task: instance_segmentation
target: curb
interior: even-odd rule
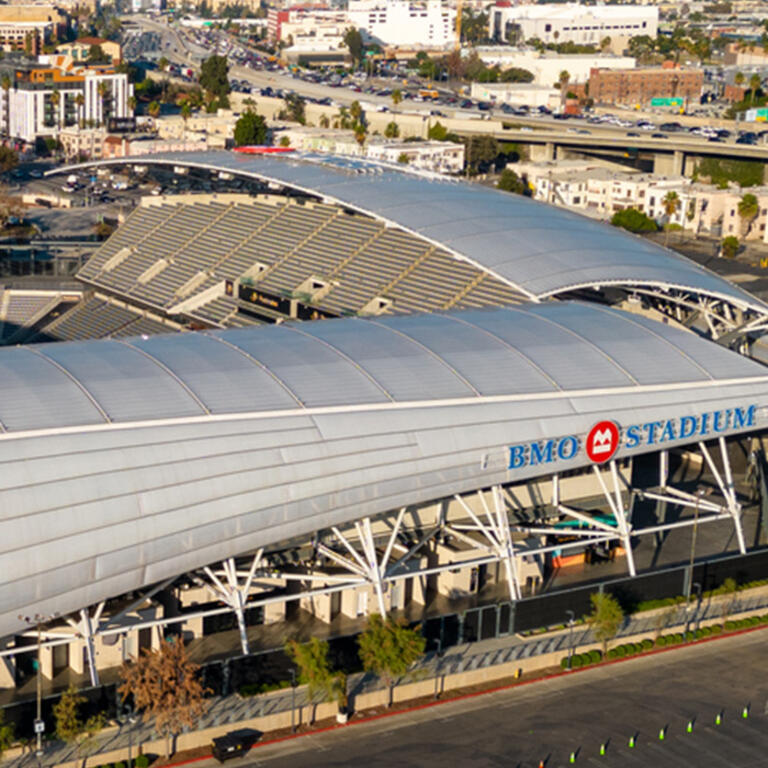
[[[739,636],[767,629],[768,625],[758,625],[696,640],[669,647],[655,648],[633,656],[604,661],[576,669],[567,670],[522,681],[498,686],[486,690],[467,693],[453,697],[424,703],[400,710],[384,712],[355,720],[344,724],[332,725],[258,742],[242,755],[249,755],[256,750],[263,747],[332,731],[342,729],[423,710],[454,702],[471,699],[538,683],[548,680],[575,675],[599,668],[684,649],[694,646]],[[204,755],[178,762],[166,764],[161,768],[174,768],[199,762],[214,759],[212,755]]]

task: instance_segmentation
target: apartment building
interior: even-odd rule
[[[590,6],[574,3],[537,5],[533,4],[516,5],[508,0],[499,0],[489,10],[489,38],[501,42],[521,43],[534,38],[546,43],[573,42],[577,44],[600,46],[605,38],[611,37],[611,50],[621,52],[631,37],[646,35],[655,39],[658,31],[659,9],[649,5],[602,5]]]
[[[126,74],[117,73],[111,66],[84,67],[74,65],[69,57],[57,56],[38,57],[36,62],[0,62],[0,77],[9,77],[11,85],[8,90],[0,89],[0,126],[10,136],[31,143],[39,137],[54,136],[63,128],[79,125],[91,127],[105,124],[111,118],[122,118],[132,116],[129,101],[133,91]]]
[[[455,45],[456,40],[456,10],[440,0],[426,0],[422,3],[411,0],[350,0],[348,6],[348,19],[351,25],[359,29],[368,40],[382,45],[415,46],[425,48],[444,48]]]
[[[83,37],[72,42],[57,46],[56,53],[70,56],[74,62],[82,64],[87,62],[91,51],[94,47],[100,48],[107,57],[111,60],[112,64],[116,65],[120,63],[122,59],[122,49],[119,43],[104,38],[92,37]]]
[[[686,69],[673,66],[670,61],[670,66],[654,67],[624,70],[594,69],[590,72],[589,85],[589,95],[596,103],[631,106],[639,105],[648,106],[653,98],[681,98],[688,102],[697,102],[701,96],[704,80],[703,70],[697,69]]]

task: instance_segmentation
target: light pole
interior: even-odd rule
[[[573,651],[573,628],[575,621],[575,614],[573,610],[565,610],[568,617],[569,635],[569,639],[568,668],[570,671],[571,666]]]
[[[36,614],[32,617],[19,615],[17,618],[29,625],[36,624],[37,634],[36,684],[36,717],[34,723],[34,728],[36,739],[36,755],[39,767],[43,756],[42,737],[45,729],[45,725],[42,716],[42,683],[41,660],[42,630],[42,624],[57,617],[59,613],[55,613],[51,615],[47,615]]]
[[[294,733],[296,732],[295,716],[295,705],[296,677],[296,673],[294,668],[290,668],[292,694],[291,697],[291,732]]]

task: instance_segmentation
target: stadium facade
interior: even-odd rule
[[[15,684],[18,658],[33,642],[25,629],[39,616],[56,616],[44,634],[43,669],[50,678],[65,667],[97,676],[173,626],[200,636],[205,618],[229,612],[237,618],[242,652],[248,653],[248,618],[283,619],[290,602],[322,618],[402,610],[434,591],[450,596],[473,593],[482,568],[515,600],[537,587],[552,559],[592,548],[612,548],[636,574],[632,545],[639,537],[710,522],[729,525],[741,552],[746,552],[733,460],[765,431],[768,420],[768,370],[760,363],[711,339],[734,340],[746,352],[748,336],[766,320],[763,302],[672,252],[564,212],[495,191],[356,162],[243,157],[223,152],[151,158],[141,163],[239,176],[256,182],[251,201],[217,196],[208,201],[145,203],[82,269],[81,281],[95,295],[53,322],[54,329],[91,302],[138,314],[150,312],[158,330],[174,325],[185,333],[128,335],[109,331],[110,339],[29,345],[0,350],[0,458],[4,466],[0,601],[1,685]],[[333,296],[355,284],[354,274],[324,260],[321,235],[336,226],[359,235],[336,260],[350,266],[368,243],[384,244],[357,279],[355,318]],[[255,317],[249,292],[285,299],[285,311]],[[677,509],[678,515],[639,520],[632,515],[638,499]],[[399,257],[396,245],[415,249],[383,292],[378,273]],[[228,297],[227,322],[203,322],[197,309]],[[432,291],[456,264],[467,266],[436,307]],[[263,288],[290,261],[292,289]],[[228,220],[254,217],[249,231],[227,237]],[[140,241],[132,228],[149,210],[155,223]],[[706,494],[685,476],[689,465],[708,478]],[[285,218],[280,253],[267,228]],[[418,277],[423,291],[395,291],[397,283]],[[322,322],[273,322],[294,319],[311,308]],[[655,472],[650,480],[637,469],[651,457]],[[471,293],[486,280],[498,293]],[[445,271],[426,269],[438,257]],[[216,214],[200,219],[200,204]]]

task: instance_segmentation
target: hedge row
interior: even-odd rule
[[[249,684],[242,686],[238,689],[238,692],[241,697],[251,697],[270,692],[288,688],[292,684],[287,679],[276,683],[267,683]]]
[[[596,649],[591,651],[583,653],[575,654],[571,657],[571,668],[575,669],[579,668],[600,662],[602,659],[602,652]],[[566,669],[568,668],[568,657],[566,656],[561,661],[561,668]]]
[[[132,761],[134,768],[148,768],[150,762],[148,756],[144,755],[139,755]],[[119,762],[111,763],[95,767],[98,768],[126,768],[126,764],[120,760]]]
[[[724,631],[730,631],[744,629],[768,623],[768,614],[760,616],[754,616],[737,620],[729,620],[722,624],[717,624],[700,628],[686,633],[674,633],[660,636],[654,641],[647,637],[640,642],[623,644],[609,650],[605,657],[606,661],[635,655],[652,649],[672,646],[721,634]],[[575,669],[599,662],[603,657],[601,651],[593,650],[585,653],[573,654],[571,668]],[[560,665],[562,669],[568,669],[568,656],[561,658]]]
[[[687,602],[687,598],[681,595],[671,597],[640,601],[633,610],[633,614],[660,608],[683,604]],[[739,592],[754,588],[768,585],[768,579],[760,579],[736,585],[734,592]],[[732,593],[724,584],[719,587],[705,591],[701,595],[701,599],[706,599],[727,594]]]

